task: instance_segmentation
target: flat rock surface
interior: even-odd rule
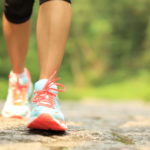
[[[150,104],[138,102],[119,102],[97,101],[87,101],[75,102],[69,101],[71,102],[62,102],[62,111],[64,112],[69,130],[66,132],[60,132],[37,130],[30,130],[26,128],[27,120],[12,119],[4,118],[0,117],[0,150],[63,150],[83,150],[81,149],[90,150],[126,150],[130,149],[135,150],[150,150]],[[0,110],[3,104],[1,101],[0,106]]]

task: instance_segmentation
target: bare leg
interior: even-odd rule
[[[18,73],[22,73],[24,71],[24,67],[25,59],[27,53],[28,47],[29,38],[30,34],[30,20],[24,23],[18,24],[14,24],[8,21],[4,14],[3,16],[3,30],[5,38],[8,51],[13,72]]]
[[[40,6],[38,19],[37,26],[37,35],[38,49],[39,55],[40,75],[40,79],[44,79],[43,78],[47,79],[54,71],[58,71],[59,68],[63,57],[66,43],[70,26],[71,18],[71,8],[70,4],[64,1],[58,1],[52,0],[54,1],[49,1],[44,3]]]

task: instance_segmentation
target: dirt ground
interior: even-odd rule
[[[73,102],[62,102],[62,109],[65,115],[67,123],[69,130],[66,132],[60,132],[37,130],[30,130],[26,128],[27,120],[9,119],[0,117],[0,150],[63,150],[124,150],[150,150],[150,104],[143,103],[137,102],[112,102],[114,103],[103,101],[91,101]],[[0,106],[0,110],[3,104],[1,101]]]

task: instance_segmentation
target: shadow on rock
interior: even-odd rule
[[[29,134],[33,134],[45,136],[55,136],[53,135],[58,136],[62,136],[67,135],[67,132],[65,131],[61,131],[47,130],[43,130],[35,129],[31,129],[27,132],[29,132]]]

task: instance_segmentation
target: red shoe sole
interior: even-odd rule
[[[12,116],[9,118],[20,119],[24,119],[24,117],[20,116]]]
[[[65,125],[66,126],[64,122],[62,121],[58,121],[58,122],[52,118],[49,114],[41,114],[41,115],[28,124],[27,127],[31,129],[36,129],[51,130],[62,131],[66,131],[67,129],[68,128],[63,126]]]

